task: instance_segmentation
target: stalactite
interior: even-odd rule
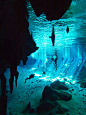
[[[7,97],[5,93],[6,89],[6,79],[3,73],[5,69],[9,67],[10,69],[10,73],[11,73],[9,81],[10,87],[10,93],[12,93],[13,89],[14,75],[15,77],[15,83],[17,87],[18,74],[19,74],[17,70],[17,65],[19,65],[20,60],[23,60],[23,64],[26,64],[27,58],[29,55],[39,49],[38,48],[37,46],[36,48],[36,44],[33,39],[32,32],[30,36],[30,32],[28,30],[29,23],[27,21],[28,14],[26,4],[26,0],[0,0],[0,65],[1,83],[2,93],[0,101],[0,112],[3,114],[0,114],[1,115],[6,115],[7,101]],[[51,20],[53,19],[57,19],[61,17],[62,15],[66,10],[62,9],[65,11],[63,11],[60,16],[59,10],[59,6],[58,8],[56,4],[56,6],[54,9],[55,3],[51,4],[49,4],[49,0],[30,0],[32,5],[35,10],[36,14],[40,15],[44,10],[44,12],[46,15],[47,19]],[[67,7],[68,8],[72,0],[69,0]],[[48,10],[53,11],[57,10],[56,11],[55,13],[53,12],[51,16],[51,12]],[[43,5],[44,3],[45,7],[44,9]],[[53,0],[56,1],[57,4],[57,0]],[[60,0],[63,1],[64,3],[64,0]],[[52,2],[54,1],[52,0],[51,0]],[[38,3],[39,1],[40,3],[40,4]],[[52,5],[54,7],[51,7]],[[39,7],[40,5],[40,9]],[[51,9],[49,8],[53,8]],[[57,12],[58,10],[58,14]]]
[[[1,75],[1,83],[2,95],[5,95],[6,87],[6,79],[3,72]]]
[[[16,88],[17,86],[17,82],[19,73],[20,72],[16,71],[15,80]]]
[[[10,74],[11,72],[9,81],[10,87],[10,93],[12,93],[13,89],[14,76],[14,70],[11,66],[10,69]]]
[[[10,69],[10,73],[11,73],[9,81],[10,87],[10,93],[12,93],[13,89],[14,75],[15,77],[15,83],[17,88],[17,84],[18,76],[19,74],[17,70],[17,66],[11,66]]]
[[[7,103],[7,97],[5,93],[6,93],[6,79],[4,75],[4,74],[3,72],[0,76],[1,76],[1,84],[2,94],[0,100],[0,115],[6,115]]]

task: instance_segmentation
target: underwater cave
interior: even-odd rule
[[[0,3],[0,115],[86,115],[86,1],[84,0],[5,0],[1,0]]]

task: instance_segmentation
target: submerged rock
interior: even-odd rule
[[[44,113],[49,112],[49,115],[51,115],[61,113],[68,112],[69,110],[67,107],[62,105],[56,101],[53,101],[48,100],[44,101],[39,105],[37,109],[37,113]]]
[[[61,114],[69,111],[69,110],[66,106],[61,103],[60,104],[60,100],[68,101],[69,100],[72,98],[72,95],[66,92],[61,90],[57,90],[49,86],[45,86],[45,87],[42,94],[42,99],[40,104],[37,108],[37,113],[41,114],[39,113],[45,114],[45,113],[49,115],[57,114]]]
[[[27,106],[23,112],[24,113],[31,109],[31,103],[29,102]]]
[[[55,89],[60,90],[68,90],[69,88],[68,87],[64,82],[60,82],[58,79],[57,81],[54,81],[53,84],[52,82],[50,86]]]
[[[45,86],[45,87],[42,94],[42,99],[48,99],[52,101],[55,101],[59,99],[58,94],[57,96],[57,91],[52,88],[48,86]]]
[[[69,111],[69,109],[65,106],[63,106],[59,104],[60,105],[56,106],[56,108],[50,111],[49,114],[50,115],[57,114],[61,114]]]
[[[71,100],[72,96],[72,95],[64,91],[56,90],[51,87],[47,86],[46,85],[42,94],[42,99],[48,99],[52,101],[61,100],[65,100],[66,101]]]
[[[68,101],[72,99],[72,95],[70,93],[63,91],[58,91],[58,95],[61,101],[62,100]]]
[[[80,86],[80,87],[85,88],[86,88],[86,78],[82,80]]]
[[[32,107],[29,111],[29,113],[34,113],[34,109]]]
[[[44,101],[37,107],[37,112],[40,113],[44,113],[49,111],[55,108],[58,104],[58,102],[55,102],[48,100]]]

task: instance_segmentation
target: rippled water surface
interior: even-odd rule
[[[56,72],[56,76],[73,76],[77,77],[81,68],[86,60],[86,1],[84,0],[72,0],[72,2],[69,8],[66,13],[62,16],[62,18],[58,20],[48,21],[45,14],[41,14],[40,17],[36,17],[36,16],[33,9],[30,4],[30,3],[28,4],[29,14],[29,27],[30,33],[32,30],[34,40],[39,48],[39,49],[36,53],[32,54],[32,56],[43,61],[44,66],[45,70],[47,66],[48,70],[51,66],[51,70],[55,70],[54,72],[55,74]],[[54,24],[55,36],[55,44],[53,48],[51,40],[49,37],[51,36],[52,32],[52,27]],[[58,69],[55,69],[55,66],[51,62],[53,57],[53,62],[54,62],[56,58],[55,56],[58,56],[58,61],[56,67]],[[67,26],[69,27],[69,31],[68,33],[66,32]],[[50,66],[49,64],[50,62]],[[54,69],[53,67],[54,66]]]

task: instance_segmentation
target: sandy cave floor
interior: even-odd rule
[[[8,99],[7,106],[7,115],[30,115],[29,111],[24,112],[24,111],[26,108],[30,100],[31,104],[31,107],[35,109],[39,104],[40,102],[41,97],[42,99],[42,93],[45,86],[50,84],[52,82],[42,80],[41,81],[37,75],[36,77],[26,81],[26,84],[25,82],[25,78],[29,77],[30,72],[29,69],[19,67],[18,70],[19,72],[18,85],[16,89],[15,84],[14,82],[14,87],[13,92],[11,95],[10,92],[7,93],[7,101]],[[71,85],[69,91],[72,95],[72,99],[69,101],[60,101],[60,103],[62,103],[69,108],[69,112],[63,114],[61,115],[68,115],[66,114],[69,113],[69,115],[86,115],[86,88],[80,88],[80,85],[78,84],[74,84],[76,85]],[[7,77],[7,91],[9,91],[9,84],[8,81],[9,77]],[[4,74],[7,76],[9,76],[9,71]],[[32,115],[38,115],[37,113],[33,113]],[[43,114],[46,115],[48,114]],[[62,114],[58,114],[59,115],[60,115]]]

